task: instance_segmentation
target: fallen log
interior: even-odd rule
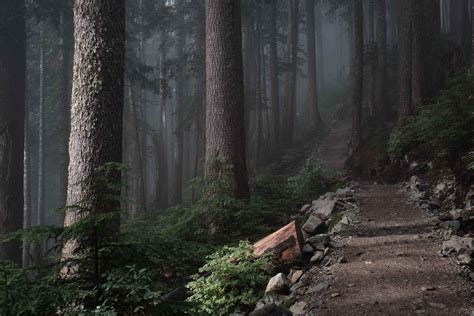
[[[274,258],[285,264],[296,261],[302,258],[303,236],[300,228],[296,221],[294,221],[280,229],[258,241],[254,245],[254,255],[258,257],[268,253],[273,253]]]

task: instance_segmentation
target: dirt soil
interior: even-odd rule
[[[319,305],[307,312],[310,315],[470,315],[473,301],[471,292],[473,287],[462,275],[462,270],[449,258],[444,258],[439,255],[442,239],[443,231],[437,229],[434,219],[408,204],[403,193],[398,192],[398,187],[393,185],[378,185],[364,184],[360,193],[360,211],[357,215],[356,224],[347,231],[340,232],[340,241],[343,247],[338,250],[337,256],[346,258],[348,263],[338,263],[327,268],[323,273],[319,272],[319,281],[326,280],[329,284],[329,288],[323,295],[318,297]]]
[[[454,263],[452,258],[445,258],[440,255],[441,244],[447,232],[438,228],[436,219],[432,216],[408,203],[407,197],[400,191],[398,185],[384,185],[368,183],[362,183],[358,194],[360,209],[355,215],[355,220],[347,230],[341,232],[334,238],[336,246],[332,254],[333,260],[344,258],[341,263],[330,264],[326,267],[314,266],[306,273],[302,294],[306,292],[299,300],[306,302],[303,315],[474,315],[473,286],[463,274],[461,267]],[[347,152],[347,139],[350,134],[350,122],[342,121],[335,124],[333,130],[327,137],[322,153],[322,166],[333,171],[342,170]],[[322,283],[327,285],[318,288]]]

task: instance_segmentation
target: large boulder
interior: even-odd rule
[[[313,249],[324,251],[326,247],[329,243],[330,239],[329,235],[325,234],[319,234],[314,236],[313,236],[308,239],[307,242],[308,243],[313,247]]]
[[[450,237],[450,239],[442,243],[442,251],[446,253],[453,253],[457,254],[470,253],[474,250],[474,238],[468,237],[461,237],[454,235]]]
[[[265,294],[287,294],[291,285],[289,280],[287,278],[283,273],[280,273],[270,279],[267,285],[265,292]]]
[[[311,215],[305,223],[302,228],[302,229],[310,235],[314,235],[318,233],[323,232],[325,228],[325,221],[319,217],[314,215]]]

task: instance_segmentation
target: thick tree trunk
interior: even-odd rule
[[[472,0],[471,1],[471,67],[474,67],[474,1]]]
[[[399,122],[402,122],[413,113],[412,100],[412,29],[410,13],[410,0],[399,0],[397,7],[398,31],[398,36],[399,68],[398,72],[399,88]]]
[[[206,75],[207,97],[206,122],[206,155],[205,172],[206,190],[208,197],[218,194],[222,189],[224,193],[240,198],[248,197],[249,191],[246,158],[243,83],[242,42],[240,0],[206,0]],[[215,182],[220,183],[225,182],[224,188],[217,188]],[[225,167],[229,164],[230,170]]]
[[[288,29],[287,52],[287,69],[285,77],[285,114],[283,120],[282,143],[286,145],[291,145],[293,142],[295,114],[296,110],[296,92],[297,58],[298,32],[298,18],[299,4],[298,0],[290,0],[288,3],[288,22],[289,26]]]
[[[388,110],[387,97],[387,30],[386,7],[386,0],[377,0],[375,3],[376,31],[377,48],[376,75],[376,87],[375,97],[376,115],[376,119],[383,122],[386,118]]]
[[[71,60],[72,44],[67,35],[70,30],[72,34],[72,17],[70,22],[67,13],[63,8],[60,13],[59,30],[59,51],[58,68],[60,77],[59,86],[59,91],[57,108],[61,125],[58,137],[58,149],[60,161],[59,164],[59,180],[58,184],[60,189],[60,200],[59,202],[61,207],[65,206],[67,197],[67,184],[69,157],[68,148],[70,128],[70,99],[71,83],[72,65]]]
[[[362,0],[354,0],[354,55],[353,78],[352,103],[352,124],[351,147],[351,152],[356,151],[359,147],[361,142],[362,124],[362,111],[363,91],[364,45],[363,22],[363,7]]]
[[[314,0],[306,0],[307,25],[306,26],[307,47],[307,51],[308,59],[307,57],[308,77],[308,104],[311,123],[313,127],[320,129],[322,124],[318,103],[318,95],[317,72],[316,56],[315,27]]]
[[[26,53],[25,14],[24,1],[16,0],[6,0],[0,2],[0,50],[0,234],[10,233],[22,229],[23,213],[23,182],[24,134],[25,84]],[[21,243],[20,240],[0,245],[0,260],[10,260],[21,265],[22,257]]]
[[[184,100],[184,73],[186,60],[185,59],[184,50],[185,40],[186,42],[183,20],[178,26],[177,43],[177,48],[178,66],[176,82],[175,118],[176,122],[175,133],[175,168],[174,183],[173,198],[172,200],[173,204],[178,204],[182,202],[183,172],[183,128],[184,122],[183,118]],[[179,11],[183,4],[183,0],[177,3]],[[177,11],[181,15],[185,13]]]
[[[416,108],[422,105],[425,97],[425,59],[427,56],[425,49],[426,44],[425,40],[426,36],[425,24],[425,10],[424,1],[411,0],[411,9],[413,33],[412,56],[412,83],[413,107]],[[406,11],[405,14],[409,14]]]
[[[427,56],[424,61],[425,65],[425,97],[430,98],[434,97],[442,86],[443,76],[441,65],[441,57],[442,53],[441,40],[441,10],[440,1],[434,0],[425,0],[425,4],[427,12],[425,19],[426,19],[426,46]]]
[[[125,6],[123,0],[74,0],[74,31],[75,45],[73,76],[71,118],[71,131],[69,147],[70,162],[69,167],[67,204],[73,207],[67,211],[64,225],[69,226],[91,214],[99,214],[105,212],[119,212],[120,201],[114,197],[120,196],[120,187],[107,185],[98,176],[98,168],[109,162],[120,163],[122,158],[122,141],[125,41]],[[72,257],[79,244],[77,240],[69,240],[63,248],[63,259],[67,260]],[[112,171],[108,180],[120,184],[120,172]],[[115,221],[109,228],[111,232],[119,228]],[[75,271],[64,271],[66,276]]]
[[[26,229],[32,227],[31,212],[31,164],[29,144],[30,144],[29,128],[29,112],[27,104],[25,104],[25,116],[24,139],[24,158],[23,181],[24,200],[23,207],[23,228]],[[22,257],[22,267],[26,268],[30,266],[31,262],[31,244],[29,241],[23,240]]]
[[[277,15],[277,1],[270,1],[269,24],[269,57],[270,93],[270,99],[272,115],[272,127],[273,144],[278,145],[280,141],[280,123],[279,80],[278,62],[277,39],[277,27],[276,23]]]

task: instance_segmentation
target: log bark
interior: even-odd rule
[[[303,239],[301,230],[296,221],[294,221],[275,232],[254,243],[254,255],[258,257],[268,253],[273,253],[273,256],[282,263],[290,263],[298,260],[302,258]]]

